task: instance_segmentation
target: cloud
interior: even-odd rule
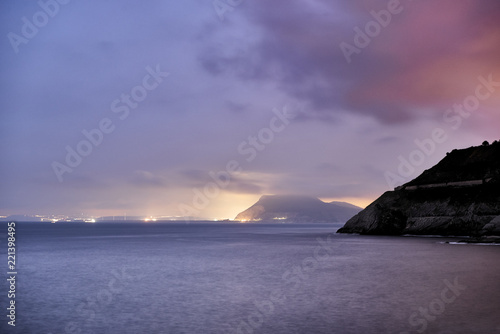
[[[220,176],[208,171],[197,169],[185,169],[187,170],[182,170],[178,173],[185,179],[181,183],[185,185],[189,183],[189,187],[203,189],[207,184],[216,182],[216,178],[220,177],[222,186],[218,186],[224,191],[240,194],[261,194],[264,192],[265,188],[261,179],[255,175],[252,175],[248,173],[232,173],[230,176],[230,183],[225,182],[227,174],[224,176]]]
[[[336,1],[293,1],[277,0],[270,7],[268,3],[254,2],[245,5],[245,16],[238,18],[256,26],[260,32],[258,41],[251,43],[231,40],[233,52],[207,45],[201,47],[199,60],[205,70],[215,76],[232,75],[243,81],[275,81],[279,89],[310,106],[310,117],[323,121],[331,120],[331,114],[356,113],[372,117],[383,123],[390,124],[408,123],[423,116],[421,109],[432,109],[434,113],[470,94],[478,76],[500,71],[500,45],[497,41],[500,36],[500,3],[496,1],[463,1],[458,3],[450,0],[411,2],[401,2],[404,11],[392,18],[392,22],[359,54],[354,54],[352,63],[348,64],[339,46],[342,41],[353,44],[354,26],[362,27],[371,20],[370,11],[386,9],[387,2],[367,1],[341,5]],[[224,38],[227,25],[212,31],[212,38]]]
[[[381,33],[348,64],[339,46],[342,41],[353,43],[354,27],[362,27],[372,19],[370,11],[384,9],[389,0],[301,0],[245,1],[220,22],[209,1],[152,1],[146,6],[130,0],[119,1],[71,2],[16,54],[7,40],[0,46],[2,63],[1,94],[0,151],[5,162],[0,169],[2,181],[1,210],[11,213],[52,212],[89,212],[95,208],[112,211],[174,213],[176,201],[192,201],[192,189],[213,181],[208,172],[223,170],[227,161],[236,159],[243,168],[207,210],[207,215],[220,214],[235,200],[243,207],[264,193],[301,193],[328,198],[335,196],[376,197],[387,188],[383,173],[398,167],[398,155],[406,156],[415,149],[414,138],[428,138],[433,128],[448,126],[441,121],[444,111],[474,92],[478,76],[492,73],[495,80],[500,82],[500,2],[496,0],[441,0],[401,1],[404,8]],[[419,169],[429,168],[449,150],[494,140],[498,136],[500,89],[465,121],[459,132],[448,131],[449,139]],[[82,130],[93,130],[104,117],[111,118],[116,129],[59,184],[50,165],[54,161],[65,162],[67,144],[74,148],[84,137]],[[110,109],[111,102],[141,83],[147,65],[156,65],[173,74],[133,110],[125,121]],[[238,150],[238,145],[269,125],[275,108],[281,109],[285,104],[298,114],[251,163]],[[39,9],[37,2],[18,2],[3,5],[0,14],[4,37],[10,31],[20,32],[23,16],[30,17]]]
[[[242,113],[247,111],[250,109],[250,105],[247,103],[239,103],[228,100],[229,101],[226,101],[225,105],[228,110],[234,113]]]
[[[134,176],[131,180],[130,183],[136,186],[143,187],[150,187],[167,188],[168,184],[167,180],[163,177],[155,175],[151,172],[140,170],[134,171]]]

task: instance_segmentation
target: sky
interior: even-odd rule
[[[265,194],[304,194],[330,201],[339,200],[365,207],[384,192],[411,180],[443,158],[449,151],[500,139],[500,2],[496,0],[383,0],[279,0],[93,1],[56,0],[24,1],[7,0],[0,3],[1,56],[0,99],[0,215],[25,214],[147,215],[192,216],[214,219],[233,218]]]

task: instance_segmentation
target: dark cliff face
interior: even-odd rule
[[[419,234],[476,236],[481,235],[494,235],[500,233],[500,154],[500,144],[495,144],[453,151],[434,167],[424,172],[418,177],[394,191],[387,192],[358,214],[349,220],[338,232],[343,233],[378,234],[388,235]]]
[[[450,153],[436,165],[428,170],[424,171],[421,175],[406,184],[410,186],[412,185],[435,184],[446,182],[453,182],[494,178],[498,179],[500,176],[500,143],[496,143],[486,146],[471,147],[466,149],[454,150]]]
[[[246,221],[287,222],[344,222],[362,209],[347,203],[338,202],[326,203],[314,197],[287,195],[283,196],[273,195],[265,195],[260,198],[259,201],[248,209],[238,214],[235,220]]]

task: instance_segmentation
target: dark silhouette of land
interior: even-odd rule
[[[425,171],[415,179],[391,191],[385,193],[366,208],[348,221],[338,232],[343,233],[377,234],[384,235],[399,235],[408,234],[458,236],[491,236],[500,235],[500,143],[496,142],[490,145],[486,141],[482,146],[472,147],[451,152],[435,166]]]
[[[298,223],[309,222],[344,222],[363,209],[351,204],[343,202],[333,202],[327,203],[313,197],[294,195],[263,195],[259,201],[246,210],[240,213],[236,216],[235,220],[244,221],[284,222],[294,222]]]

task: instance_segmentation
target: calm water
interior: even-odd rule
[[[17,223],[17,325],[14,329],[6,323],[7,285],[5,279],[0,283],[3,313],[0,332],[31,333],[323,333],[500,333],[500,246],[452,245],[442,242],[453,239],[338,235],[333,233],[341,226],[328,224],[300,225],[190,224],[119,224],[115,223],[79,224]],[[6,224],[2,223],[1,238],[2,278],[6,272]]]

